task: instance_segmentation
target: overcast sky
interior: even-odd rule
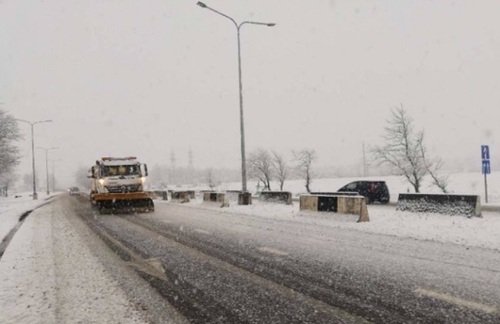
[[[402,104],[414,119],[417,127],[425,130],[428,147],[451,163],[461,160],[476,160],[480,171],[480,144],[489,144],[492,156],[500,155],[500,50],[500,1],[436,1],[246,0],[205,0],[206,4],[240,21],[276,22],[276,27],[246,25],[241,29],[244,103],[247,152],[262,147],[289,153],[291,149],[314,148],[319,156],[318,165],[359,165],[362,158],[362,142],[367,146],[378,144],[391,109]],[[35,125],[36,146],[60,148],[49,153],[51,159],[57,159],[57,174],[63,183],[70,185],[76,168],[90,165],[101,156],[135,155],[150,165],[169,164],[171,152],[175,152],[178,166],[187,165],[189,148],[193,153],[195,167],[240,167],[240,144],[236,29],[230,21],[188,0],[89,0],[83,1],[47,0],[2,0],[0,6],[0,106],[16,117],[32,121],[54,119],[54,123]],[[29,125],[19,124],[26,139],[19,143],[24,156],[18,173],[30,173],[31,162]],[[44,171],[44,151],[37,150],[40,171]]]

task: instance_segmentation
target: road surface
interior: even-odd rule
[[[94,236],[87,233],[87,244],[95,244],[95,249],[110,249],[121,258],[106,270],[120,282],[123,291],[131,303],[145,305],[151,297],[150,307],[134,307],[147,322],[162,322],[167,318],[173,322],[216,323],[500,323],[500,251],[458,245],[366,233],[354,230],[343,229],[315,220],[314,214],[298,214],[292,217],[273,218],[232,213],[223,213],[213,207],[203,208],[170,203],[157,203],[153,213],[109,215],[100,215],[91,208],[87,198],[62,196],[38,211],[56,218],[64,217],[81,231],[90,228]],[[101,252],[102,264],[108,264],[110,256]],[[97,248],[95,241],[105,242]]]

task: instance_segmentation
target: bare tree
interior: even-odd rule
[[[283,191],[283,187],[285,182],[288,178],[289,174],[289,168],[287,163],[283,155],[275,151],[272,151],[272,159],[271,161],[273,170],[280,185],[280,191]]]
[[[388,125],[385,129],[385,134],[383,137],[385,144],[381,146],[374,146],[371,151],[376,161],[380,164],[387,164],[391,166],[396,174],[404,176],[413,187],[416,193],[420,192],[423,177],[431,170],[438,180],[437,171],[443,166],[439,159],[429,159],[425,156],[426,148],[424,144],[424,131],[415,131],[412,118],[407,113],[402,105],[393,109],[391,119],[387,120]],[[445,183],[441,180],[440,184],[446,187]]]
[[[15,166],[19,163],[20,159],[20,154],[15,142],[23,138],[19,132],[17,123],[15,119],[4,111],[0,109],[0,176],[3,176],[12,173]]]
[[[272,160],[271,156],[268,151],[262,148],[260,148],[250,153],[247,159],[248,174],[250,178],[256,179],[264,184],[264,189],[271,190],[271,185],[270,183],[273,175]]]
[[[305,185],[307,192],[311,192],[310,187],[312,180],[312,164],[317,158],[315,150],[311,149],[303,149],[297,152],[292,152],[297,164],[296,166],[296,170],[300,177],[305,180]]]
[[[439,175],[439,171],[443,165],[443,161],[440,157],[436,157],[428,158],[426,152],[427,150],[422,141],[420,144],[420,149],[425,168],[427,172],[433,180],[432,184],[436,186],[444,193],[448,193],[448,176]]]

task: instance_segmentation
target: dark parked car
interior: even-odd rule
[[[73,195],[79,195],[80,193],[79,188],[77,187],[72,187],[68,189],[68,191],[70,196]]]
[[[390,200],[390,193],[385,181],[356,181],[348,184],[338,190],[338,192],[356,192],[361,195],[364,196],[367,204],[370,204],[376,201],[378,201],[383,204],[387,204]]]

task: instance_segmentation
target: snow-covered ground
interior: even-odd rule
[[[65,223],[63,210],[51,210],[51,216],[34,212],[27,218],[10,243],[0,261],[0,271],[2,275],[0,282],[0,302],[3,310],[7,306],[14,310],[0,316],[0,323],[36,322],[38,314],[45,314],[49,320],[58,320],[50,310],[44,307],[53,299],[58,297],[48,293],[54,291],[53,284],[76,285],[75,289],[69,292],[73,297],[69,298],[62,311],[63,320],[85,320],[87,315],[81,303],[94,309],[99,309],[99,298],[105,295],[116,300],[116,309],[101,309],[106,313],[112,313],[124,322],[133,323],[143,323],[141,315],[134,310],[112,279],[107,277],[106,273],[88,250],[88,246],[79,241],[78,235],[74,235],[70,223]],[[220,208],[215,205],[203,203],[199,198],[183,204],[187,208],[203,208],[216,209],[224,213],[234,213],[301,223],[348,230],[456,244],[466,247],[478,247],[500,251],[500,212],[490,211],[482,211],[482,217],[451,216],[427,213],[414,213],[397,211],[395,205],[368,205],[370,223],[356,223],[357,216],[328,213],[301,212],[297,202],[290,206],[278,204],[262,203],[255,199],[251,206],[239,206],[233,201],[228,208]],[[21,215],[25,212],[47,203],[52,198],[41,193],[38,200],[32,200],[28,193],[22,193],[18,199],[13,196],[0,199],[0,237],[2,241],[18,223]],[[481,190],[481,178],[474,174],[475,177],[465,176],[459,181],[454,178],[451,183],[455,183],[454,192],[472,194]],[[79,279],[84,277],[95,283],[95,301],[80,300],[76,297],[80,295]],[[315,180],[315,190],[330,190],[346,184],[351,179]],[[55,239],[65,243],[60,256],[64,259],[56,261],[54,255],[45,255],[43,246],[53,244]],[[498,173],[492,180],[490,206],[500,206]],[[56,280],[54,269],[75,273],[74,277],[62,277]],[[393,191],[397,191],[397,183],[402,189],[400,179],[385,179]],[[67,255],[85,255],[85,261],[75,265]],[[155,204],[174,204],[177,202],[156,200]],[[295,192],[300,192],[302,183],[297,180]],[[54,233],[54,228],[60,229],[62,233]],[[24,312],[29,307],[33,307],[32,312]],[[60,223],[52,224],[57,218]],[[78,306],[81,312],[75,312]],[[83,294],[88,296],[89,292]]]
[[[273,203],[265,203],[254,200],[252,206],[239,206],[236,201],[230,202],[230,207],[220,208],[212,203],[203,203],[199,198],[183,204],[185,207],[218,209],[222,212],[243,214],[266,218],[276,218],[288,220],[295,222],[303,222],[306,227],[310,222],[327,227],[342,228],[351,230],[402,237],[407,237],[417,239],[479,247],[500,250],[500,212],[482,211],[482,217],[474,217],[470,218],[460,215],[453,216],[429,213],[417,213],[398,211],[395,206],[373,205],[368,206],[370,222],[362,223],[357,223],[358,215],[342,215],[324,212],[318,213],[300,211],[297,201],[292,206]],[[155,203],[178,203],[170,201],[158,201]]]
[[[295,221],[313,217],[315,221],[327,226],[343,228],[366,232],[442,242],[449,242],[469,246],[481,247],[500,250],[500,212],[482,211],[482,218],[468,218],[464,216],[454,216],[426,213],[416,213],[397,211],[395,206],[368,206],[370,222],[366,223],[357,223],[342,216],[325,213],[316,214],[299,212],[298,201],[292,206],[260,203],[254,200],[254,204],[250,206],[238,206],[236,202],[232,202],[230,207],[220,209],[224,212],[249,214],[260,217],[285,218]],[[464,173],[450,174],[448,178],[450,193],[460,194],[481,195],[481,206],[500,206],[500,172],[494,172],[488,176],[488,203],[485,202],[484,175],[478,173]],[[411,188],[404,178],[396,176],[382,176],[382,177],[314,179],[311,186],[312,190],[328,192],[336,191],[349,182],[366,179],[383,180],[387,183],[391,193],[391,202],[397,202],[398,193],[412,192]],[[290,180],[285,183],[284,190],[292,192],[294,196],[305,193],[304,180]],[[440,193],[439,189],[432,185],[426,177],[421,188],[422,193]],[[219,190],[239,190],[242,183],[229,183],[220,185]],[[199,199],[186,205],[199,208],[208,208]],[[253,191],[256,187],[256,182],[248,182],[248,188]],[[278,189],[278,184],[272,183],[272,189]]]
[[[50,321],[64,320],[75,321],[88,319],[86,309],[99,309],[104,313],[119,317],[121,322],[140,323],[144,320],[130,303],[112,278],[108,277],[100,264],[79,235],[71,227],[76,225],[67,221],[63,210],[52,208],[52,204],[42,209],[50,208],[50,212],[39,213],[37,210],[28,217],[14,237],[0,261],[0,271],[2,275],[0,282],[0,301],[9,307],[10,311],[0,316],[0,323],[36,322],[40,314]],[[307,227],[309,223],[328,228],[340,228],[350,231],[357,231],[462,245],[466,247],[479,247],[500,251],[500,212],[483,212],[483,217],[452,216],[426,213],[414,213],[397,211],[394,205],[368,205],[370,223],[356,223],[357,216],[326,213],[300,212],[298,204],[288,205],[265,203],[255,200],[252,206],[239,206],[233,201],[228,208],[219,208],[212,204],[203,203],[200,199],[196,199],[182,205],[188,208],[203,208],[216,209],[220,212],[283,220],[300,223]],[[3,239],[16,224],[23,213],[46,203],[48,198],[43,194],[35,201],[26,193],[19,198],[0,198],[0,238]],[[101,308],[99,301],[103,298],[110,298],[116,301],[114,309]],[[65,301],[57,312],[50,310],[52,303],[63,297]],[[57,290],[60,285],[74,287],[58,296]],[[156,200],[155,204],[174,204],[177,202]],[[52,250],[44,247],[55,246],[61,246],[60,250]],[[84,258],[73,259],[70,255],[83,255]],[[316,180],[317,189],[320,190],[321,180]],[[71,273],[75,276],[64,276],[63,272]],[[91,297],[96,299],[81,298],[77,296]],[[59,251],[54,255],[46,252]],[[32,312],[25,310],[33,306]],[[342,185],[347,179],[342,179]]]
[[[19,217],[26,211],[33,210],[18,229],[0,260],[0,323],[10,324],[29,323],[149,323],[148,318],[160,323],[185,323],[184,319],[169,305],[145,282],[137,277],[133,271],[123,266],[122,260],[104,245],[84,223],[73,215],[68,214],[68,205],[72,201],[66,201],[64,206],[59,200],[37,209],[38,206],[43,205],[48,197],[42,195],[34,202],[27,194],[20,198],[0,198],[0,230],[3,237],[18,223]],[[153,309],[146,316],[142,307]],[[155,312],[156,309],[170,312]]]
[[[31,193],[23,192],[21,193],[15,193],[8,197],[0,197],[0,240],[3,240],[9,232],[18,222],[20,217],[24,212],[32,210],[42,205],[47,203],[47,199],[57,194],[51,194],[48,196],[44,193],[38,193],[38,200],[32,200]]]

